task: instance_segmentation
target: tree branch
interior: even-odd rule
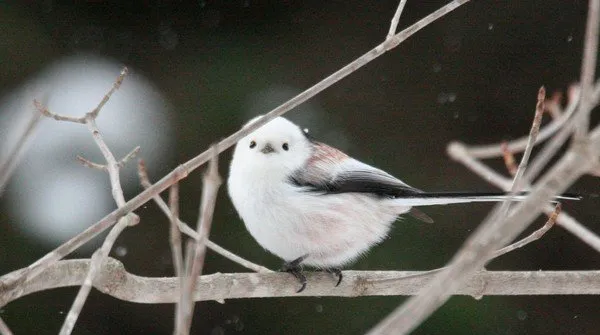
[[[337,287],[329,274],[321,272],[306,272],[310,284],[302,293],[296,293],[294,279],[287,274],[278,272],[264,273],[217,273],[198,277],[193,297],[195,301],[250,298],[325,296],[345,297],[415,295],[432,280],[436,273],[429,271],[344,271],[344,281]],[[464,284],[453,290],[451,294],[478,297],[486,295],[565,295],[600,294],[600,271],[479,271]],[[142,277],[126,272],[122,262],[109,257],[93,284],[100,291],[121,300],[137,303],[151,304],[162,303],[176,303],[179,298],[179,277]],[[23,292],[4,301],[9,295],[5,287],[0,287],[0,303],[4,304],[29,294],[55,288],[81,285],[87,275],[90,259],[61,260],[43,272],[37,277],[26,283]]]
[[[192,248],[186,255],[187,259],[191,261],[187,264],[191,264],[186,269],[186,275],[184,279],[179,302],[177,306],[175,334],[181,335],[189,334],[194,310],[193,295],[197,282],[196,279],[201,275],[203,270],[206,251],[206,242],[209,238],[218,189],[222,182],[218,172],[218,148],[213,145],[212,150],[213,156],[209,164],[208,170],[205,174],[203,180],[203,187],[202,198],[200,207],[199,220],[197,226],[197,233],[200,238],[195,241],[195,246],[192,253]]]
[[[10,329],[6,323],[4,322],[2,318],[0,318],[0,334],[3,335],[13,335],[12,331]]]
[[[19,136],[15,142],[15,146],[0,164],[0,196],[3,193],[5,184],[7,183],[10,178],[20,159],[20,156],[29,140],[33,135],[41,119],[42,114],[36,110],[28,116],[29,118],[24,130]]]

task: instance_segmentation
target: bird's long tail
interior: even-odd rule
[[[394,200],[398,205],[407,207],[420,206],[441,205],[462,203],[481,202],[497,202],[509,200],[510,201],[523,201],[527,196],[528,192],[521,192],[513,195],[503,192],[421,192],[406,196],[399,197]],[[554,197],[552,201],[555,202],[573,200],[581,200],[580,196],[572,194],[565,194]]]

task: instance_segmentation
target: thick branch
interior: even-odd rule
[[[321,272],[306,272],[310,284],[302,293],[296,293],[296,282],[293,277],[286,273],[219,273],[201,276],[198,280],[194,294],[194,301],[249,298],[320,296],[334,296],[343,297],[413,295],[417,293],[431,281],[436,272],[425,271],[344,271],[344,280],[338,288],[329,274]],[[600,271],[479,271],[462,286],[451,292],[456,295],[468,295],[476,297],[487,295],[559,295],[600,294]],[[127,301],[146,304],[167,303],[176,303],[179,298],[179,277],[142,277],[126,272],[122,263],[115,259],[108,258],[101,273],[96,278],[94,285],[97,289],[116,298]],[[10,292],[0,286],[0,306],[28,294],[55,288],[81,285],[88,271],[90,259],[83,260],[66,260],[55,263],[36,278],[25,284],[23,292],[6,300]]]

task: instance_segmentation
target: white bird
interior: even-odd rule
[[[503,193],[429,193],[414,188],[385,172],[355,159],[341,151],[311,138],[298,126],[282,117],[278,117],[253,132],[238,142],[231,162],[228,189],[231,200],[250,233],[262,247],[284,260],[284,270],[293,274],[303,284],[298,292],[306,287],[306,278],[302,273],[300,265],[306,265],[325,270],[338,276],[337,286],[342,281],[341,267],[353,261],[386,238],[392,225],[399,215],[409,214],[425,222],[434,222],[428,216],[413,207],[457,203],[522,200],[524,195],[510,196]],[[564,196],[557,199],[576,199]],[[247,123],[255,122],[260,116]]]

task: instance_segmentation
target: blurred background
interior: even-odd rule
[[[242,0],[216,1],[139,1],[128,4],[100,1],[67,5],[49,0],[0,3],[0,156],[6,155],[31,112],[34,97],[57,113],[81,116],[96,106],[126,64],[131,73],[100,114],[98,124],[112,150],[121,157],[138,144],[153,181],[239,128],[252,117],[272,109],[369,50],[384,39],[398,1],[264,1]],[[392,173],[418,189],[444,191],[489,191],[495,189],[447,157],[444,149],[452,139],[479,145],[517,138],[528,132],[539,86],[545,85],[549,93],[564,92],[579,76],[587,1],[478,1],[461,7],[413,36],[409,40],[286,115],[310,131],[313,136]],[[84,125],[43,120],[0,200],[0,275],[27,266],[115,208],[107,175],[81,166],[74,157],[78,154],[100,163],[103,159]],[[197,303],[192,329],[194,334],[357,334],[365,332],[407,298],[403,297],[365,297],[357,298],[313,298],[251,299]],[[596,334],[600,323],[597,314],[600,296],[551,296],[547,297],[454,297],[416,330],[414,334],[528,334],[533,333]],[[443,266],[490,210],[490,203],[424,208],[436,223],[428,225],[407,217],[396,224],[387,240],[350,268],[358,270],[426,270]],[[74,334],[170,334],[173,326],[173,305],[143,305],[120,301],[94,291],[88,299]],[[144,276],[173,276],[168,237],[168,221],[152,202],[137,210],[142,222],[122,233],[111,255],[121,260],[129,272]],[[600,268],[599,254],[557,226],[536,242],[493,261],[488,270],[579,270]],[[69,288],[32,294],[0,308],[0,315],[16,334],[56,334],[78,290]],[[246,231],[222,187],[210,239],[244,257],[275,270],[281,261],[264,251]],[[598,234],[598,178],[585,177],[570,190],[588,195],[584,201],[565,204],[563,208]],[[201,168],[182,182],[181,215],[186,222],[196,223],[201,187]],[[408,1],[400,22],[400,30],[443,5],[446,1]],[[205,273],[246,271],[210,251],[206,259]],[[122,180],[128,199],[141,192],[133,161],[123,170]],[[101,241],[100,237],[69,257],[88,257]],[[221,155],[221,174],[227,176],[231,151]],[[502,160],[489,162],[503,171]]]

